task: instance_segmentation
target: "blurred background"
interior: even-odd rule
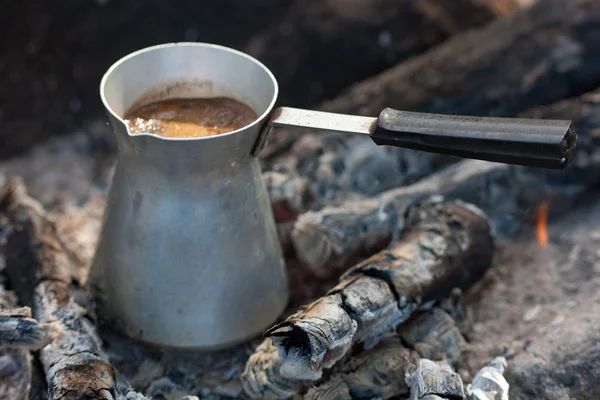
[[[98,93],[99,80],[111,64],[132,51],[160,43],[179,41],[211,42],[244,51],[258,58],[272,70],[280,84],[280,104],[302,107],[316,107],[324,101],[333,98],[352,84],[370,77],[411,56],[420,53],[462,31],[485,24],[529,4],[532,0],[459,0],[451,2],[439,0],[227,0],[197,1],[133,0],[129,1],[99,0],[29,0],[2,2],[0,14],[0,159],[17,156],[47,138],[84,129],[92,121],[103,120],[104,116]]]

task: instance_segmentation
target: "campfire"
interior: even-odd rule
[[[372,116],[388,105],[403,110],[471,115],[573,120],[578,143],[568,168],[559,171],[512,165],[375,145],[366,137],[284,128],[273,130],[259,157],[285,262],[291,297],[279,319],[259,336],[218,351],[177,351],[140,343],[124,335],[106,322],[90,284],[90,268],[97,244],[117,152],[114,136],[103,119],[87,124],[85,132],[51,138],[25,154],[0,163],[0,398],[12,399],[278,399],[348,399],[475,400],[600,398],[599,368],[600,296],[600,207],[597,202],[600,177],[600,52],[596,51],[600,21],[600,5],[590,0],[539,0],[532,5],[517,1],[459,1],[470,6],[457,16],[434,1],[381,2],[412,5],[447,28],[426,40],[421,30],[403,33],[420,44],[403,52],[393,32],[379,35],[379,49],[392,47],[401,61],[344,85],[346,89],[318,107],[323,111]],[[247,51],[276,61],[280,43],[267,46],[282,28],[276,24],[249,42]],[[297,36],[296,41],[310,29],[299,18]],[[297,54],[290,62],[303,63],[315,56]],[[341,85],[337,78],[322,70],[320,77]],[[313,19],[328,12],[315,5]],[[333,30],[327,33],[332,41],[341,40]],[[382,58],[374,49],[369,57]],[[398,20],[387,28],[397,30]]]

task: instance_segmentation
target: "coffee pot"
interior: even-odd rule
[[[385,109],[378,117],[353,116],[284,107],[274,109],[278,93],[277,80],[261,62],[241,52],[217,45],[200,43],[173,43],[150,47],[130,54],[112,65],[101,81],[100,94],[117,139],[119,153],[109,191],[99,240],[93,262],[90,281],[95,293],[100,316],[120,331],[139,341],[167,348],[184,349],[218,349],[241,342],[259,334],[276,321],[285,308],[288,298],[288,284],[269,200],[257,157],[273,127],[283,125],[367,135],[376,143],[471,158],[546,168],[565,168],[572,155],[576,137],[570,121],[554,121],[469,117],[428,114]],[[259,116],[253,123],[230,133],[201,138],[167,138],[149,133],[131,134],[123,116],[131,107],[169,98],[192,98],[229,96],[250,106]]]

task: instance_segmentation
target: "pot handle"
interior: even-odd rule
[[[460,157],[512,164],[553,169],[562,169],[567,166],[572,156],[576,141],[576,133],[571,121],[484,117],[472,117],[436,114],[402,111],[386,108],[379,115],[376,127],[369,136],[378,145],[388,145]]]

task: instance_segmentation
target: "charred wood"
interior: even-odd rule
[[[246,392],[254,398],[286,398],[304,389],[309,388],[304,396],[306,400],[346,398],[366,399],[375,398],[389,399],[409,394],[410,389],[405,379],[406,373],[415,368],[419,359],[435,354],[432,359],[440,361],[444,360],[455,366],[460,360],[460,354],[465,345],[465,341],[456,323],[448,314],[437,308],[431,311],[419,312],[399,328],[408,332],[419,332],[423,334],[405,336],[407,340],[400,334],[393,334],[383,339],[372,349],[358,349],[338,363],[324,380],[315,386],[310,387],[314,382],[284,378],[278,373],[281,364],[277,349],[269,339],[265,340],[251,357],[242,378]]]
[[[460,400],[464,399],[464,392],[462,380],[458,374],[454,372],[448,364],[444,363],[438,363],[425,359],[421,359],[411,379],[411,393],[410,400]]]
[[[458,159],[448,156],[388,147],[378,147],[369,139],[354,137],[349,138],[322,133],[306,133],[285,155],[277,158],[271,162],[267,161],[265,169],[275,171],[289,182],[307,179],[308,185],[289,185],[283,190],[274,185],[267,187],[271,199],[276,204],[287,202],[294,205],[293,211],[297,214],[311,210],[317,210],[327,205],[339,205],[346,201],[359,200],[398,186],[413,183],[435,170]],[[301,147],[313,148],[312,152]],[[301,203],[298,199],[305,199]]]
[[[251,39],[245,50],[272,68],[285,92],[293,93],[297,105],[312,104],[322,98],[331,98],[351,84],[374,75],[401,60],[421,52],[455,34],[480,25],[513,12],[521,7],[521,2],[514,0],[479,1],[475,0],[459,0],[449,3],[438,0],[378,0],[367,5],[358,0],[346,1],[333,0],[321,1],[302,1],[294,1],[288,12],[262,32]]]
[[[403,343],[416,352],[422,358],[438,361],[443,360],[447,362],[453,367],[457,367],[462,360],[462,353],[466,346],[466,341],[458,327],[455,319],[446,312],[439,308],[434,308],[428,311],[424,311],[414,314],[409,321],[399,326],[397,332]]]
[[[42,323],[56,324],[58,333],[52,342],[41,350],[40,355],[48,385],[48,399],[78,400],[87,399],[144,399],[141,395],[134,392],[117,370],[109,364],[101,346],[101,341],[92,322],[87,316],[87,308],[75,301],[71,291],[71,285],[76,284],[73,280],[73,266],[67,250],[62,244],[53,221],[38,202],[29,197],[21,180],[14,177],[7,182],[0,197],[0,211],[7,222],[3,229],[8,232],[3,251],[6,255],[8,275],[25,298],[32,299],[34,316]],[[22,276],[33,278],[31,282],[19,282]],[[33,293],[26,293],[33,286]]]
[[[405,375],[418,360],[418,355],[403,345],[400,339],[396,336],[382,339],[373,349],[364,351],[343,360],[335,369],[328,380],[309,389],[304,397],[305,400],[312,400],[334,398],[347,398],[366,399],[375,398],[388,399],[403,395],[408,395],[410,390],[405,381]]]
[[[412,202],[436,194],[469,202],[484,210],[493,220],[499,234],[505,236],[514,234],[521,228],[524,218],[536,208],[541,201],[550,201],[552,212],[559,213],[569,208],[569,200],[600,182],[600,136],[596,135],[597,127],[600,123],[600,91],[595,91],[578,98],[562,101],[553,105],[537,107],[520,115],[525,117],[552,119],[573,119],[578,134],[577,147],[571,164],[564,171],[552,171],[471,160],[465,160],[448,167],[414,184],[384,192],[380,196],[359,201],[349,201],[338,207],[328,207],[316,212],[309,212],[299,216],[290,235],[297,257],[318,276],[327,276],[348,265],[359,258],[373,253],[391,241],[405,225],[404,212]]]
[[[30,334],[22,329],[16,329],[11,332],[11,326],[20,328],[32,321],[30,309],[26,308],[16,309],[17,299],[13,292],[7,290],[0,283],[0,309],[6,310],[0,313],[4,317],[0,317],[0,343],[0,381],[0,398],[4,399],[27,400],[33,390],[34,381],[33,374],[34,370],[32,364],[33,358],[28,349],[37,347],[45,342],[46,336],[40,331],[47,332],[36,326],[32,326],[34,333]],[[25,324],[19,324],[24,319],[29,319]],[[7,325],[3,324],[7,321],[11,322]]]
[[[298,176],[292,176],[282,173],[274,171],[268,171],[263,174],[263,177],[272,206],[276,223],[286,222],[295,220],[298,214],[311,207],[314,202],[315,196],[311,188],[310,183],[307,178]]]
[[[177,400],[184,399],[186,396],[185,390],[184,390],[176,384],[168,377],[162,377],[151,382],[146,392],[151,399],[172,400]]]
[[[38,350],[44,347],[52,341],[52,326],[49,324],[41,324],[36,320],[31,317],[31,309],[27,307],[8,310],[0,310],[0,348],[20,348],[28,350]]]
[[[368,349],[376,345],[383,334],[409,318],[413,312],[426,303],[440,299],[456,286],[466,288],[479,279],[490,265],[493,252],[493,241],[488,221],[478,209],[459,202],[444,203],[439,199],[432,199],[413,206],[406,217],[409,223],[406,234],[402,240],[352,268],[341,278],[340,283],[320,299],[305,307],[268,331],[266,340],[248,362],[244,376],[248,394],[259,396],[274,390],[269,386],[281,379],[287,391],[297,391],[304,381],[315,381],[321,379],[324,370],[332,367],[350,352],[353,345],[361,343]],[[404,334],[408,340],[419,340],[426,349],[429,341],[417,339],[425,333],[408,331]],[[274,355],[273,343],[277,348],[278,356]],[[268,358],[274,361],[264,364]]]
[[[270,339],[265,339],[256,349],[247,362],[242,378],[241,377],[244,390],[251,398],[262,399],[285,399],[299,392],[305,387],[312,383],[302,379],[284,377],[280,372],[282,361],[278,353],[278,348],[274,345]]]
[[[341,278],[341,282],[324,297],[289,317],[265,333],[279,348],[283,361],[280,371],[283,376],[314,380],[320,379],[323,368],[329,368],[345,355],[352,344],[363,342],[369,347],[383,332],[405,320],[417,309],[426,302],[444,297],[455,287],[466,288],[478,280],[490,265],[493,252],[493,241],[489,222],[483,214],[474,207],[458,202],[445,203],[439,199],[429,199],[410,208],[406,217],[407,228],[403,239],[348,270]]]
[[[353,354],[334,367],[331,377],[326,382],[308,390],[305,399],[325,399],[332,394],[349,392],[353,398],[360,399],[380,398],[389,399],[408,394],[410,389],[404,377],[413,370],[418,363],[419,358],[427,358],[439,361],[445,361],[454,366],[460,362],[462,351],[466,345],[465,340],[455,322],[448,314],[437,308],[430,311],[415,313],[414,317],[399,327],[400,334],[385,338],[372,349]]]

